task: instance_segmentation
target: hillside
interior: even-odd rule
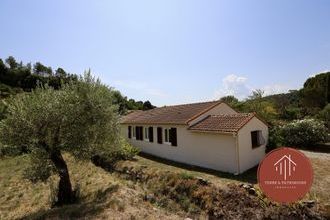
[[[28,162],[28,158],[24,156],[13,158],[0,159],[0,219],[18,219],[22,218],[27,219],[45,218],[50,219],[62,219],[81,218],[85,217],[89,219],[105,218],[106,219],[141,219],[147,216],[151,216],[162,219],[174,219],[178,217],[176,214],[154,207],[149,203],[143,200],[144,189],[139,186],[134,184],[130,181],[126,181],[108,173],[102,169],[95,166],[89,162],[77,162],[71,156],[66,155],[70,169],[72,181],[75,187],[79,186],[81,190],[81,201],[77,204],[58,208],[50,209],[51,188],[56,185],[56,177],[52,177],[47,183],[40,183],[34,184],[22,178],[22,173]]]
[[[29,63],[25,64],[22,61],[18,62],[13,56],[9,56],[4,62],[0,57],[0,119],[3,117],[2,104],[1,100],[10,96],[13,95],[24,92],[29,92],[39,86],[47,85],[56,89],[60,89],[62,85],[70,82],[74,82],[78,80],[80,76],[74,73],[69,73],[59,66],[55,71],[52,67],[41,64],[43,63],[37,62],[34,64]],[[120,114],[124,114],[129,110],[144,110],[151,109],[155,107],[148,101],[137,101],[133,99],[129,99],[118,91],[112,88],[113,92],[113,104],[118,105]]]
[[[330,193],[323,187],[330,184],[330,158],[312,155],[311,158],[315,173],[315,181],[311,192],[303,201],[312,199],[316,201],[315,205],[302,202],[289,206],[279,206],[268,201],[260,193],[255,184],[256,180],[255,169],[250,171],[243,175],[238,177],[228,174],[189,167],[151,157],[145,157],[137,156],[135,161],[125,161],[118,163],[114,170],[110,169],[97,167],[90,162],[77,162],[70,155],[65,155],[69,162],[69,166],[74,186],[80,186],[80,201],[76,204],[50,209],[51,188],[55,185],[55,176],[46,183],[33,184],[22,178],[22,173],[29,160],[26,156],[12,158],[5,158],[0,161],[0,219],[70,219],[74,218],[103,219],[182,219],[186,217],[197,218],[205,218],[211,213],[219,217],[224,214],[227,218],[234,217],[238,218],[244,216],[249,218],[277,216],[299,218],[303,216],[321,218],[322,213],[329,213],[329,207]]]

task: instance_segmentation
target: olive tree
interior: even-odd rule
[[[59,180],[57,198],[57,205],[67,204],[73,202],[74,196],[66,162],[63,156],[63,152],[68,152],[78,159],[90,159],[92,155],[108,156],[117,151],[120,147],[117,107],[112,104],[112,89],[104,85],[98,80],[91,77],[90,73],[86,73],[84,77],[82,77],[76,82],[63,86],[61,90],[55,90],[49,87],[39,88],[28,94],[20,94],[8,102],[7,117],[0,122],[0,134],[1,142],[7,146],[14,147],[26,147],[31,153],[31,166],[29,170],[31,180],[46,180],[53,172],[59,176]]]

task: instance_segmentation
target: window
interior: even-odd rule
[[[157,127],[157,143],[162,144],[163,143],[162,138],[162,127]]]
[[[149,128],[147,127],[144,128],[145,139],[148,140],[149,140]]]
[[[169,129],[169,142],[170,142],[172,146],[177,146],[177,130],[176,128],[173,128]]]
[[[258,131],[253,131],[251,132],[251,136],[252,148],[256,148],[264,144],[265,144],[265,140],[262,135],[262,131],[260,130],[256,130]]]
[[[136,136],[136,127],[134,125],[132,131],[133,129],[133,137],[135,140]]]
[[[165,137],[164,142],[166,143],[170,143],[169,138],[169,130],[170,129],[166,128],[164,130],[164,135]]]
[[[131,136],[131,131],[132,129],[131,128],[133,127],[129,126],[128,127],[128,138],[132,139],[131,138],[132,134]]]
[[[149,142],[153,142],[153,127],[149,127],[148,130],[149,128],[148,132]]]
[[[141,126],[136,126],[135,128],[136,132],[135,130],[136,134],[136,140],[143,140],[143,127]]]

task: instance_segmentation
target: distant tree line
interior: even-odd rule
[[[48,67],[39,62],[38,62],[33,65],[31,63],[23,64],[23,62],[17,62],[15,58],[10,56],[4,61],[0,58],[0,98],[5,98],[11,95],[22,92],[29,92],[34,89],[39,85],[37,84],[43,85],[47,84],[55,89],[59,89],[63,83],[66,83],[70,81],[77,81],[77,75],[68,73],[62,68],[57,68],[54,72],[51,67]]]
[[[330,72],[325,72],[309,78],[305,81],[303,88],[296,90],[292,90],[287,93],[265,96],[263,90],[255,90],[245,101],[240,101],[232,95],[220,98],[237,110],[243,112],[255,112],[270,125],[269,142],[267,147],[268,151],[279,146],[293,146],[307,148],[311,148],[318,144],[330,141]]]
[[[121,94],[120,91],[114,91],[114,103],[112,104],[117,104],[119,108],[119,113],[121,114],[125,114],[132,110],[147,110],[152,109],[157,107],[153,105],[152,105],[150,101],[144,101],[146,102],[140,101],[136,101],[133,99],[129,99]]]
[[[79,75],[66,72],[63,68],[60,67],[54,70],[50,67],[38,62],[34,64],[28,63],[24,65],[22,61],[18,62],[13,56],[9,56],[8,58],[4,60],[0,59],[0,100],[12,95],[23,92],[30,92],[34,89],[39,85],[47,85],[57,90],[61,88],[61,85],[65,84],[71,81],[77,81]],[[119,91],[115,91],[114,94],[113,104],[117,104],[119,107],[119,113],[124,114],[131,110],[146,110],[150,109],[155,108],[149,101],[136,101],[133,99],[129,99],[121,94]],[[3,102],[0,102],[0,119],[4,117],[2,113],[6,110]]]
[[[329,115],[330,105],[330,72],[326,72],[314,76],[307,79],[302,89],[296,90],[291,90],[287,93],[265,96],[263,90],[255,90],[245,101],[240,101],[233,96],[222,97],[221,100],[226,102],[239,111],[246,112],[255,112],[271,124],[279,124],[289,121],[308,117],[312,117],[320,119],[327,123],[330,121]]]

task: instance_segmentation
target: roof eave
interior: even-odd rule
[[[207,108],[193,116],[184,122],[187,124],[193,120],[197,118],[213,108],[221,104],[222,103],[224,102],[221,101],[216,102],[214,105],[213,105]]]
[[[268,127],[269,127],[268,123],[266,122],[257,115],[256,112],[253,112],[253,116],[242,125],[237,131],[238,132],[246,125],[254,118],[255,118],[255,117],[263,123]]]
[[[210,130],[206,130],[190,129],[188,128],[189,131],[199,133],[212,133],[221,134],[225,134],[230,135],[237,134],[238,131],[224,131]]]
[[[137,124],[141,125],[139,124],[155,125],[187,125],[186,123],[182,123],[166,122],[156,122],[158,123],[154,122],[120,122],[120,124]]]

